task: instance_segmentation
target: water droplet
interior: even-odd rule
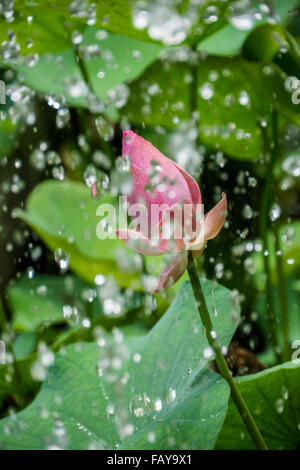
[[[217,7],[213,5],[209,5],[205,10],[203,14],[202,15],[202,19],[205,24],[210,24],[215,23],[218,19],[218,17],[219,11]]]
[[[52,170],[52,176],[56,179],[60,181],[63,181],[65,177],[65,173],[64,168],[61,164],[60,166],[54,167]]]
[[[250,205],[246,204],[243,208],[242,213],[243,218],[249,220],[252,218],[253,218],[254,213],[252,207],[251,209]]]
[[[212,85],[208,82],[205,82],[201,87],[199,91],[200,95],[204,100],[208,100],[211,99],[214,94],[214,89]]]
[[[252,258],[249,257],[244,260],[244,266],[246,271],[250,274],[254,274],[256,270],[255,264]]]
[[[36,169],[40,171],[44,170],[46,166],[46,161],[44,152],[41,151],[37,149],[35,149],[30,155],[30,162],[32,166]]]
[[[204,358],[209,359],[213,357],[214,353],[213,349],[209,346],[207,347],[203,350],[203,354]]]
[[[161,399],[159,398],[155,400],[154,405],[154,410],[158,412],[162,410],[163,406],[163,403]]]
[[[167,392],[164,396],[164,401],[168,404],[173,402],[174,401],[175,401],[177,395],[176,390],[175,388],[170,387]]]
[[[142,357],[141,354],[137,353],[136,352],[133,356],[133,359],[135,363],[139,363],[140,362]]]
[[[294,229],[291,227],[289,227],[283,231],[282,234],[282,240],[283,242],[291,244],[293,242],[294,238]]]
[[[269,213],[271,221],[273,221],[273,222],[279,219],[281,214],[281,208],[278,203],[274,203],[271,208]]]
[[[276,400],[276,404],[275,404],[277,412],[277,413],[282,414],[284,410],[284,400],[281,398],[280,398]]]
[[[283,161],[282,165],[282,169],[291,176],[298,177],[300,176],[300,154],[293,154],[288,157]]]
[[[61,108],[59,109],[58,109],[56,117],[56,127],[60,129],[65,127],[70,121],[70,113],[68,108]]]
[[[33,267],[29,267],[28,269],[27,267],[27,276],[29,279],[33,279],[34,275],[35,275],[35,271]]]
[[[109,123],[103,116],[99,116],[95,121],[96,128],[101,138],[102,138],[106,141],[108,141],[112,139],[114,134],[114,130],[112,126]]]
[[[102,79],[105,77],[105,71],[101,70],[100,69],[97,73],[97,78]]]
[[[87,96],[88,92],[88,88],[84,80],[82,80],[80,76],[75,76],[71,77],[67,77],[64,81],[67,90],[71,97],[75,99]]]
[[[46,154],[46,156],[47,164],[52,166],[54,165],[58,165],[61,163],[61,159],[59,155],[56,151],[48,151]]]
[[[133,12],[133,24],[138,29],[143,29],[148,28],[148,33],[151,38],[162,42],[168,45],[175,45],[180,43],[185,39],[195,17],[196,12],[194,7],[192,5],[180,14],[176,11],[172,0],[155,0],[148,4],[144,2],[137,2],[134,7]]]
[[[123,107],[126,103],[128,99],[130,94],[130,90],[128,86],[125,84],[120,84],[111,89],[108,92],[108,98],[118,109]]]
[[[72,34],[72,42],[74,45],[78,45],[82,42],[83,36],[80,32],[76,31],[75,30]]]
[[[105,276],[101,274],[97,274],[95,277],[94,281],[97,286],[100,286],[104,284],[106,280]]]
[[[239,103],[244,106],[248,105],[250,102],[250,98],[247,92],[245,91],[241,91],[239,97]]]
[[[109,184],[109,176],[100,170],[96,169],[94,165],[90,164],[86,169],[84,173],[84,178],[87,186],[91,189],[91,193],[93,197],[101,197],[107,191]]]
[[[69,268],[70,260],[70,255],[62,249],[60,248],[59,248],[55,251],[54,258],[55,256],[55,260],[59,267],[62,272],[66,272]]]
[[[156,437],[155,433],[151,432],[148,433],[148,437],[147,437],[149,442],[152,443],[154,443],[156,439]]]

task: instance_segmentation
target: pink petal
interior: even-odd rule
[[[117,230],[116,235],[123,241],[132,249],[144,255],[155,256],[164,254],[167,251],[159,241],[158,244],[154,243],[148,236],[139,231],[133,230]]]
[[[195,198],[195,189],[190,180],[193,178],[187,178],[174,162],[166,157],[149,142],[130,130],[123,131],[123,148],[122,152],[123,156],[129,155],[131,163],[131,171],[133,178],[133,189],[129,199],[130,203],[141,202],[146,203],[149,209],[152,204],[162,204],[166,203],[170,206],[185,199],[192,201],[192,196],[188,185],[193,186],[193,193]],[[154,173],[155,175],[150,181],[149,176]],[[149,190],[149,183],[154,187]]]
[[[184,243],[185,231],[184,218],[189,216],[192,224],[193,211],[194,205],[189,201],[184,200],[179,203],[175,204],[164,210],[161,218],[158,224],[152,230],[151,235],[155,237],[159,237],[166,247],[168,251],[176,253],[181,252],[185,249],[185,241]],[[186,211],[183,209],[185,205]],[[169,222],[172,224],[170,228]]]
[[[198,184],[192,176],[177,164],[178,163],[173,162],[176,167],[181,173],[185,179],[188,185],[193,203],[196,204],[201,204],[201,194],[200,189]]]
[[[221,201],[217,204],[205,215],[204,220],[204,239],[209,240],[217,236],[224,224],[227,214],[227,201],[226,194],[222,192],[222,197]]]
[[[182,276],[185,271],[187,267],[187,253],[183,252],[175,257],[166,267],[161,273],[157,287],[154,289],[153,293],[157,293],[161,289],[167,289],[177,282],[178,279]]]

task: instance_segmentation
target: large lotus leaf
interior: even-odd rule
[[[300,398],[299,391],[300,369],[299,364],[289,362],[256,374],[239,379],[239,388],[247,404],[253,413],[256,423],[262,434],[269,449],[277,450],[282,449],[288,450],[300,448],[300,434],[299,430],[300,416]],[[230,402],[225,421],[217,441],[216,448],[221,449],[247,450],[255,448],[252,440],[240,416],[236,410],[234,403],[230,399]]]
[[[185,448],[211,449],[214,445],[226,412],[230,388],[221,377],[207,368],[210,355],[207,351],[208,346],[190,284],[185,282],[170,308],[151,331],[144,337],[128,339],[116,331],[112,339],[103,333],[98,333],[97,343],[82,343],[69,346],[56,355],[55,364],[50,370],[39,394],[31,405],[12,418],[6,418],[0,422],[0,447],[4,449],[34,449],[57,448],[80,449],[94,448],[151,449],[177,449],[184,444]],[[239,314],[237,306],[229,291],[216,283],[206,280],[202,284],[215,329],[222,345],[228,344],[234,332]]]

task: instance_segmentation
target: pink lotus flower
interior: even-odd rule
[[[220,231],[225,221],[227,213],[227,203],[226,196],[223,192],[221,201],[210,210],[205,216],[200,230],[191,238],[184,237],[184,230],[176,237],[167,237],[162,229],[165,219],[170,220],[170,212],[174,221],[174,232],[184,224],[181,211],[176,217],[176,210],[184,205],[187,209],[189,225],[195,227],[195,219],[196,209],[201,203],[201,195],[199,187],[193,177],[173,161],[167,158],[149,142],[130,130],[125,130],[123,134],[123,146],[122,153],[123,157],[129,157],[131,165],[132,189],[128,198],[131,206],[136,203],[143,202],[147,209],[147,220],[149,229],[143,231],[140,226],[132,229],[118,230],[116,235],[132,248],[142,254],[155,256],[170,252],[176,253],[172,260],[161,273],[158,284],[154,291],[171,286],[181,277],[187,267],[187,250],[192,249],[194,258],[198,257],[203,251],[206,245],[206,241],[216,237]],[[154,220],[151,208],[158,205],[164,208]],[[152,238],[153,229],[157,236]]]

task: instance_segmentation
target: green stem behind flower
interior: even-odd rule
[[[196,267],[194,262],[192,249],[188,253],[188,271],[197,306],[205,332],[209,344],[214,351],[215,359],[220,373],[230,386],[231,395],[238,410],[256,446],[260,450],[267,450],[267,447],[261,434],[232,376],[229,370],[225,359],[221,351],[221,348],[218,340],[212,333],[214,330],[210,317],[200,282],[197,273]]]
[[[281,313],[281,329],[283,338],[283,342],[282,361],[285,362],[290,360],[290,346],[289,341],[288,310],[288,297],[285,276],[284,271],[284,267],[281,248],[280,243],[278,226],[274,230],[275,239],[276,261],[277,277],[279,296],[280,307]]]
[[[273,183],[274,169],[278,153],[277,144],[277,133],[278,119],[277,112],[273,110],[273,121],[272,125],[273,135],[273,140],[270,145],[271,156],[269,164],[267,168],[265,184],[263,189],[261,210],[260,227],[260,235],[262,240],[263,248],[262,252],[263,258],[264,269],[266,280],[266,299],[265,303],[269,329],[271,340],[278,363],[280,360],[280,348],[278,338],[275,312],[274,295],[272,287],[270,266],[269,262],[269,258],[268,229],[268,222],[270,206],[272,185]]]

